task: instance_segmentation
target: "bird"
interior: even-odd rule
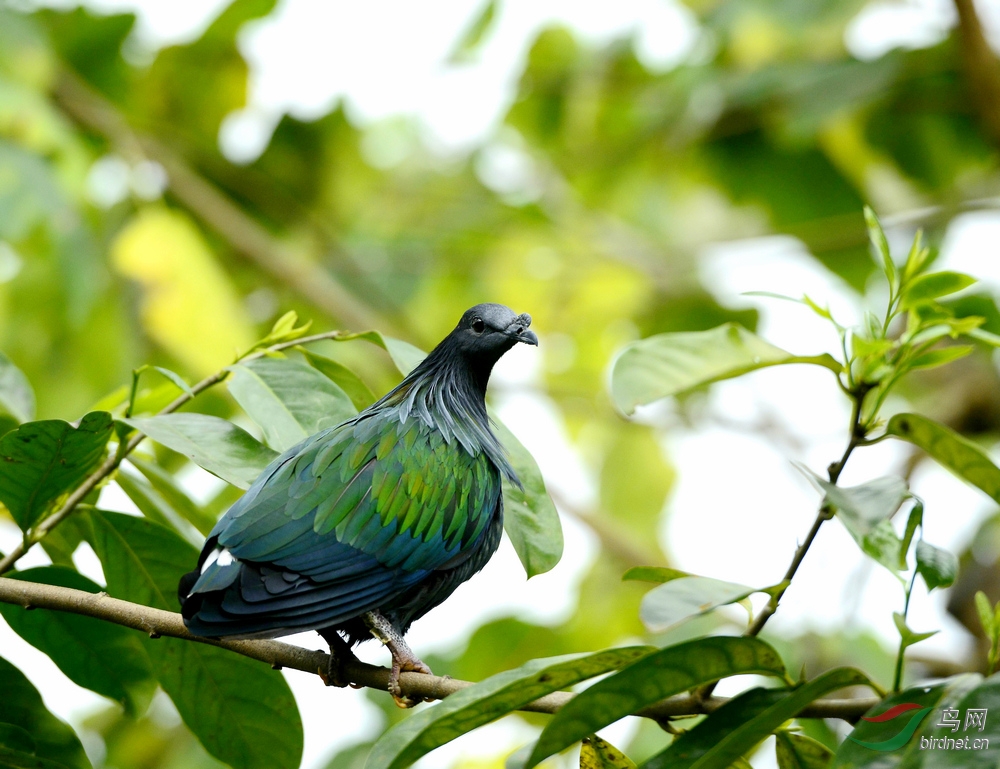
[[[180,578],[178,593],[185,625],[194,636],[239,639],[271,638],[315,629],[332,650],[328,682],[345,685],[344,667],[358,643],[377,637],[393,656],[388,688],[401,708],[416,702],[403,696],[398,680],[403,671],[431,672],[403,639],[412,623],[448,598],[457,587],[482,569],[497,550],[503,529],[503,481],[521,484],[490,424],[485,402],[489,377],[497,361],[518,343],[538,345],[529,314],[517,314],[504,305],[485,302],[465,311],[457,325],[398,386],[352,418],[310,436],[275,458],[210,531],[194,570]]]

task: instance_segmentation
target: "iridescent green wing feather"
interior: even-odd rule
[[[385,567],[410,570],[439,568],[474,543],[495,511],[500,497],[499,475],[486,455],[472,456],[455,442],[448,444],[438,431],[430,429],[414,418],[401,423],[393,414],[376,414],[349,427],[351,432],[317,451],[314,461],[305,463],[298,481],[311,490],[301,498],[304,505],[316,504],[314,531],[321,536],[332,533],[338,541],[374,555]]]

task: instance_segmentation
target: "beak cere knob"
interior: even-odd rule
[[[526,312],[514,319],[509,326],[506,333],[515,339],[520,342],[537,346],[538,342],[538,338],[533,332],[528,329],[531,323],[531,317]]]

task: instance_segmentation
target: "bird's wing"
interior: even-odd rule
[[[468,557],[500,503],[500,477],[486,456],[473,456],[413,418],[402,423],[394,415],[376,414],[314,435],[276,460],[215,527],[208,541],[219,555],[202,569],[191,594],[227,590],[220,604],[198,610],[208,622],[267,617],[276,622],[287,613],[294,613],[297,626],[304,626],[308,617],[330,625],[371,609],[419,582],[432,570],[452,567]]]

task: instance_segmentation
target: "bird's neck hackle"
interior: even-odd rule
[[[367,411],[395,410],[402,423],[415,418],[429,428],[440,431],[448,443],[456,441],[471,455],[486,454],[508,480],[521,485],[507,459],[505,450],[491,429],[485,398],[490,374],[495,361],[472,360],[450,345],[443,343],[436,348],[394,389]]]

